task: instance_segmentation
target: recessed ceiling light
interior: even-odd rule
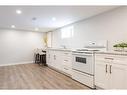
[[[54,17],[53,16],[52,21],[56,21],[56,18]]]
[[[35,28],[35,31],[39,31],[39,29],[37,28]]]
[[[15,28],[15,25],[11,25],[11,28]]]
[[[23,12],[20,10],[16,10],[17,15],[18,14],[21,14]]]

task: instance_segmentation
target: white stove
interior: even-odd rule
[[[97,48],[99,49],[95,48],[85,48],[81,49],[78,49],[74,51],[73,51],[72,55],[73,53],[73,57],[72,70],[72,78],[89,87],[94,88],[95,88],[94,81],[94,70],[95,56],[95,52],[103,50],[107,50],[104,48]]]

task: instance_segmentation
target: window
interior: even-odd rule
[[[71,26],[61,29],[61,37],[64,38],[69,38],[73,37],[73,26]]]

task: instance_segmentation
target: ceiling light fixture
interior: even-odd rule
[[[53,16],[52,21],[56,21],[56,18],[54,17]]]
[[[37,28],[35,28],[35,31],[39,31],[39,29]]]
[[[16,10],[17,15],[18,14],[21,14],[23,12],[20,10]]]
[[[11,28],[15,28],[15,25],[11,25]]]

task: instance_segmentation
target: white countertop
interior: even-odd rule
[[[127,52],[115,51],[111,50],[109,51],[96,51],[95,54],[105,54],[118,55],[122,55],[127,56]],[[75,49],[70,49],[66,48],[68,49],[60,48],[49,48],[47,49],[52,50],[65,51],[70,51],[71,52],[77,50]]]
[[[94,53],[99,54],[105,54],[118,55],[123,55],[127,56],[127,52],[115,51],[111,50],[113,51],[98,51]]]
[[[70,52],[74,50],[75,49],[71,49],[67,48],[68,49],[60,48],[47,48],[47,50],[50,49],[48,50],[52,50],[65,51],[70,51]]]

